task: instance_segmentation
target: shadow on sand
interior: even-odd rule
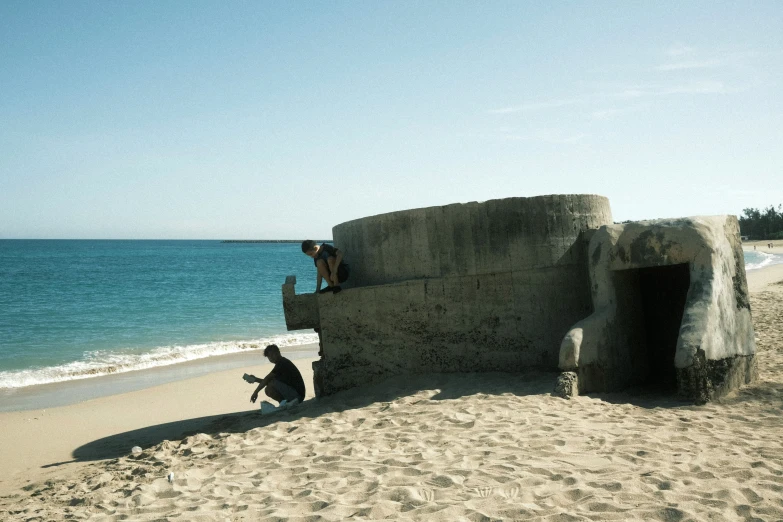
[[[111,459],[129,455],[132,446],[150,448],[166,440],[179,440],[194,434],[241,433],[278,422],[290,422],[305,418],[315,418],[325,414],[360,408],[376,403],[387,403],[425,391],[435,392],[425,400],[455,400],[479,394],[490,396],[508,394],[517,396],[538,395],[549,395],[554,387],[557,372],[530,372],[521,373],[490,373],[414,375],[387,379],[376,385],[344,391],[322,399],[311,399],[292,409],[265,416],[256,411],[231,413],[202,417],[146,427],[95,440],[76,449],[72,453],[75,462]],[[590,396],[611,403],[633,404],[644,408],[686,406],[690,403],[679,401],[670,394],[651,393],[641,396],[624,392],[613,394],[590,394]],[[66,463],[54,463],[43,467],[57,466]]]

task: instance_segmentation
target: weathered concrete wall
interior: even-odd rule
[[[290,274],[282,286],[283,305],[284,315],[288,330],[313,329],[318,329],[320,322],[318,308],[317,295],[314,293],[308,293],[296,295],[295,291],[296,277]]]
[[[582,238],[583,230],[612,222],[607,199],[599,196],[545,196],[533,198],[515,198],[399,212],[349,222],[334,227],[335,242],[351,266],[351,288],[347,283],[341,293],[316,296],[324,357],[316,367],[321,390],[325,394],[367,383],[376,376],[415,373],[506,370],[515,371],[530,367],[557,368],[560,341],[570,325],[592,312],[586,268],[586,244]]]
[[[559,366],[566,374],[560,388],[573,388],[573,374],[578,374],[578,392],[615,390],[626,386],[645,370],[640,352],[647,349],[642,313],[638,304],[638,292],[635,269],[688,264],[689,283],[674,356],[678,391],[683,397],[699,402],[720,396],[755,377],[755,344],[737,219],[733,215],[677,219],[604,226],[592,235],[588,251],[592,298],[595,313],[575,324],[562,341]]]
[[[338,294],[318,295],[324,351],[323,367],[323,388],[328,393],[365,383],[372,376],[413,373],[484,371],[516,371],[531,367],[556,368],[560,340],[573,322],[591,311],[585,278],[580,266],[562,270],[544,269],[517,273],[489,274],[413,281],[345,290]]]
[[[575,241],[581,231],[612,223],[608,199],[593,195],[552,195],[528,198],[511,198],[402,211],[364,218],[340,224],[333,228],[334,241],[351,267],[351,277],[344,287],[359,287],[386,284],[417,279],[498,273],[583,263],[574,247]]]

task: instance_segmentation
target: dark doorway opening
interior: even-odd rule
[[[690,272],[688,264],[672,265],[637,269],[639,294],[642,307],[644,333],[646,344],[645,355],[646,369],[638,384],[658,391],[675,392],[677,386],[674,359],[688,291],[690,284]]]

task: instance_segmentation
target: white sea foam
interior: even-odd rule
[[[745,257],[746,261],[745,265],[746,271],[754,270],[777,264],[783,264],[783,256],[759,251],[752,251],[754,252],[745,251]]]
[[[85,354],[85,360],[49,367],[12,371],[0,371],[0,389],[15,388],[83,379],[170,365],[215,356],[263,349],[266,345],[274,343],[283,348],[318,343],[318,335],[314,334],[287,334],[254,340],[217,342],[182,346],[164,346],[142,353],[125,353],[98,351]]]

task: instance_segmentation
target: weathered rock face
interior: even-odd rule
[[[592,311],[586,268],[586,245],[582,232],[612,222],[607,198],[588,195],[561,195],[497,200],[397,212],[348,222],[334,227],[335,245],[342,250],[351,268],[351,277],[341,293],[307,296],[317,301],[317,313],[295,311],[298,306],[292,285],[284,293],[284,303],[289,329],[315,327],[301,317],[318,318],[324,356],[318,366],[318,377],[323,395],[388,376],[415,373],[486,371],[517,371],[531,367],[557,369],[560,340],[572,324]]]
[[[636,384],[655,383],[675,389],[685,398],[703,403],[752,380],[755,375],[755,344],[737,219],[732,216],[688,218],[603,226],[592,235],[587,252],[594,313],[575,324],[562,340],[559,365],[561,370],[578,374],[578,392],[609,391]]]

